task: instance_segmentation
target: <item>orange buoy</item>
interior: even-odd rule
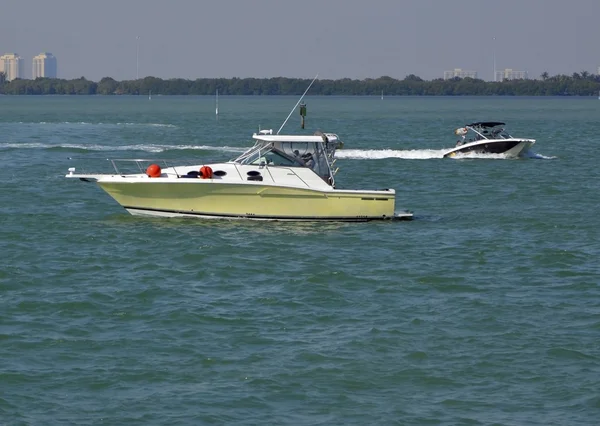
[[[160,177],[161,175],[161,169],[159,165],[155,164],[151,164],[146,170],[146,174],[150,177],[153,178]]]
[[[207,166],[202,166],[200,169],[200,173],[199,177],[203,179],[208,179],[212,178],[213,174],[213,171],[211,167]]]

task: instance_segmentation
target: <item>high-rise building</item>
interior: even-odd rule
[[[0,57],[0,66],[6,77],[6,80],[9,81],[13,80],[17,78],[24,78],[23,65],[23,60],[18,54],[14,53],[8,53]]]
[[[516,71],[507,68],[507,69],[496,71],[495,76],[495,81],[500,82],[506,80],[527,79],[529,74],[525,71]]]
[[[53,56],[52,53],[45,52],[38,55],[33,58],[32,76],[33,80],[39,77],[50,78],[57,78],[57,62],[56,57]]]
[[[457,77],[462,78],[469,77],[475,79],[477,78],[477,72],[475,71],[462,70],[461,68],[455,68],[454,70],[446,71],[444,71],[444,80],[448,80]]]

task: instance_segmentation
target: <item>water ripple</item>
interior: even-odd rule
[[[26,115],[8,107],[0,143],[6,169],[0,177],[0,360],[0,423],[24,425],[51,424],[176,424],[275,424],[308,425],[386,424],[559,425],[595,424],[600,403],[596,395],[599,368],[600,292],[598,194],[598,152],[594,147],[596,111],[584,99],[396,98],[381,106],[363,98],[314,98],[321,112],[310,119],[317,127],[339,132],[347,147],[338,156],[339,184],[349,188],[397,188],[397,205],[414,211],[418,220],[407,223],[324,224],[150,219],[131,217],[97,187],[64,179],[72,151],[102,167],[107,161],[97,155],[134,156],[141,152],[160,152],[179,162],[194,156],[219,159],[249,144],[252,129],[280,122],[295,98],[236,99],[215,123],[212,100],[163,97],[149,109],[128,98],[59,98],[53,110],[33,101]],[[436,158],[448,143],[443,133],[475,112],[512,121],[518,132],[531,132],[538,141],[534,159],[500,161],[481,158],[455,161]],[[565,136],[577,133],[580,137],[564,145]],[[113,101],[123,108],[115,115]]]

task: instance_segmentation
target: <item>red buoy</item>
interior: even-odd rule
[[[147,175],[152,178],[160,177],[161,175],[161,169],[159,165],[155,164],[152,164],[147,168],[146,173]]]
[[[203,179],[208,179],[212,178],[213,174],[213,171],[211,167],[207,166],[202,166],[200,169],[200,173],[199,177]]]

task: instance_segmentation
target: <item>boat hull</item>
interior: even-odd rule
[[[483,154],[501,154],[511,158],[517,157],[532,146],[535,142],[535,140],[527,139],[504,139],[500,140],[483,140],[458,146],[442,155],[445,158],[474,153]]]
[[[395,190],[373,191],[341,190],[332,189],[327,191],[304,188],[284,187],[250,183],[238,184],[215,182],[211,180],[189,180],[175,179],[168,181],[119,182],[98,180],[97,184],[130,213],[134,215],[169,217],[193,217],[227,219],[292,220],[364,221],[393,219],[395,206]]]

